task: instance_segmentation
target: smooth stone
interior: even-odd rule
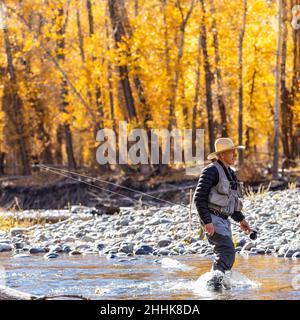
[[[64,253],[68,253],[72,251],[71,247],[67,245],[63,246],[62,245],[62,250]]]
[[[42,234],[38,236],[34,239],[34,242],[42,242],[49,241],[50,239],[50,238]]]
[[[171,253],[170,250],[162,249],[160,250],[159,250],[158,254],[161,255],[169,255]]]
[[[241,239],[241,240],[237,242],[237,246],[239,247],[243,247],[247,242],[247,240],[245,239]]]
[[[101,243],[100,243],[98,244],[97,244],[96,248],[98,248],[96,249],[100,251],[103,250],[105,247],[105,245]]]
[[[94,238],[89,236],[83,236],[81,240],[85,242],[95,242],[97,239]]]
[[[50,252],[44,255],[44,259],[51,259],[59,257],[59,254],[52,252]]]
[[[243,246],[241,251],[244,252],[242,251],[246,251],[250,250],[250,249],[255,247],[255,244],[251,242],[248,242],[243,245],[245,246]]]
[[[61,238],[62,242],[75,242],[75,238],[70,236],[66,236]]]
[[[122,226],[128,226],[131,221],[132,220],[127,219],[124,219],[120,220],[119,224]]]
[[[160,219],[158,218],[154,218],[149,221],[144,224],[146,225],[159,225],[160,223]]]
[[[41,247],[33,247],[29,249],[29,253],[32,254],[36,254],[48,252],[47,251],[45,248]]]
[[[68,253],[70,256],[80,255],[83,254],[79,251],[77,250],[73,250]]]
[[[10,231],[10,235],[13,237],[18,235],[22,235],[28,230],[25,228],[11,228]]]
[[[151,254],[154,250],[151,246],[147,245],[143,245],[139,247],[134,253],[137,255],[146,255]]]
[[[81,245],[77,245],[75,248],[75,250],[79,250],[77,251],[81,250],[84,250],[91,249],[90,246],[91,245],[83,244],[79,244]]]
[[[0,252],[8,252],[12,250],[13,248],[14,247],[10,244],[9,244],[4,243],[0,244]]]
[[[161,218],[160,221],[160,223],[173,223],[174,221],[170,219],[166,218]]]
[[[127,254],[129,253],[133,253],[134,248],[134,244],[125,244],[120,247],[120,252]]]
[[[59,253],[63,252],[63,250],[61,246],[59,245],[54,245],[56,246],[51,246],[50,248],[50,252]]]
[[[17,242],[14,244],[16,250],[17,249],[22,249],[24,246],[25,245],[24,242]]]
[[[81,232],[77,232],[75,235],[75,238],[79,239],[83,237],[84,235],[85,237],[85,233]]]
[[[300,258],[300,251],[295,252],[292,256],[292,259],[295,259]]]
[[[297,254],[297,250],[287,250],[285,254],[284,253],[284,258],[292,258],[292,257],[296,252]]]
[[[266,252],[267,251],[263,248],[257,248],[256,253],[262,255],[264,255]]]
[[[158,246],[159,248],[166,247],[171,244],[172,241],[168,239],[163,239],[158,242]]]
[[[0,241],[0,245],[3,244],[10,244],[13,242],[9,239],[1,239]]]

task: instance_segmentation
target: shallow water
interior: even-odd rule
[[[52,260],[44,260],[42,255],[14,259],[7,255],[1,254],[0,259],[0,266],[7,286],[26,292],[37,295],[79,294],[94,299],[222,299],[292,299],[300,300],[300,271],[300,261],[280,259],[270,256],[253,256],[247,257],[237,256],[232,276],[243,283],[221,293],[208,293],[198,287],[201,280],[197,281],[201,275],[202,279],[210,269],[212,260],[205,258],[201,258],[196,255],[169,257],[166,261],[166,257],[140,256],[133,258],[117,258],[109,260],[102,256],[94,255],[69,257],[64,255]]]

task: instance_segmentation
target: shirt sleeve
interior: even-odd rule
[[[199,178],[195,193],[194,201],[201,220],[202,220],[204,224],[207,224],[212,222],[211,215],[208,206],[208,198],[210,190],[213,186],[216,186],[219,180],[219,176],[217,168],[213,166],[207,166],[202,172]]]
[[[231,216],[232,219],[237,222],[241,222],[244,218],[245,220],[245,216],[241,213],[243,212],[237,211],[235,211]]]

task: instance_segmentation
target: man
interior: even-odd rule
[[[244,149],[244,146],[236,146],[230,138],[220,138],[215,141],[215,152],[208,155],[208,160],[217,159],[203,169],[199,179],[194,198],[196,207],[204,226],[210,244],[214,245],[214,252],[216,256],[212,268],[213,271],[211,279],[207,283],[208,289],[221,289],[225,271],[229,271],[233,266],[235,258],[235,248],[232,240],[231,225],[228,218],[230,217],[240,224],[240,228],[246,232],[250,232],[251,229],[244,216],[241,212],[242,208],[242,203],[240,199],[242,195],[241,187],[233,170],[230,166],[234,164],[236,159],[236,149]]]

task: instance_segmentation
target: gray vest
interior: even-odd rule
[[[232,189],[230,183],[222,166],[216,161],[212,165],[216,167],[218,171],[219,175],[219,181],[217,185],[212,187],[209,194],[208,201],[208,207],[216,210],[228,216],[234,213],[234,211],[241,211],[243,207],[241,199],[243,195],[241,183],[237,181],[237,190]]]

